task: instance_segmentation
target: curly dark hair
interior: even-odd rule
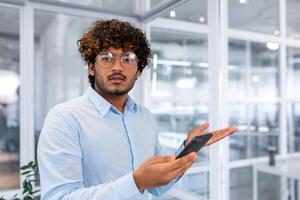
[[[92,27],[89,28],[77,42],[81,56],[87,64],[94,63],[97,55],[101,51],[110,47],[117,48],[121,48],[125,51],[130,51],[134,52],[137,56],[139,61],[138,64],[138,69],[141,73],[150,61],[152,55],[149,42],[146,37],[145,33],[140,29],[133,26],[130,23],[121,21],[117,19],[105,20],[107,21],[98,20],[94,22]],[[89,80],[92,87],[94,87],[94,76],[89,75]]]

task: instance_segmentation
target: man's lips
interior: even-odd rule
[[[108,76],[108,80],[113,82],[114,83],[119,83],[126,80],[126,77],[124,75],[120,74],[115,74]]]

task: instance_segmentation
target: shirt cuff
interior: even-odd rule
[[[118,181],[115,186],[114,188],[115,188],[119,196],[119,199],[138,199],[142,197],[143,197],[143,195],[138,189],[134,180],[133,176],[133,172],[131,172],[118,179]]]

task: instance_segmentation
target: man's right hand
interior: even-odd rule
[[[140,167],[133,172],[133,176],[138,189],[141,192],[148,188],[156,187],[168,184],[171,181],[177,177],[183,175],[191,166],[195,162],[197,158],[197,154],[195,152],[191,152],[185,156],[175,160],[175,156],[155,156],[148,159],[143,162]]]

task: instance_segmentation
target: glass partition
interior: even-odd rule
[[[295,152],[299,152],[300,150],[300,103],[298,100],[297,102],[289,103],[288,106],[288,151],[292,153]]]
[[[252,99],[259,98],[263,98],[271,100],[275,97],[279,96],[279,46],[277,43],[277,48],[273,49],[268,46],[268,43],[260,43],[236,40],[231,39],[229,42],[229,64],[228,68],[229,80],[229,101],[241,101],[245,100],[245,97]]]
[[[192,129],[207,121],[208,119],[208,74],[207,51],[207,37],[204,35],[186,32],[165,29],[151,28],[151,43],[154,56],[151,71],[151,81],[149,103],[149,108],[156,117],[158,124],[159,140],[162,146],[162,154],[173,154],[186,138],[186,134]],[[186,190],[192,191],[202,195],[207,196],[208,186],[208,176],[203,176],[200,174],[185,176],[177,185]],[[198,164],[208,164],[208,149],[201,149]],[[193,185],[191,183],[198,179],[199,184]]]
[[[300,8],[300,2],[297,0],[286,0],[286,11],[287,33],[287,37],[292,38],[290,39],[300,40],[300,28],[299,24],[300,18],[298,12]]]
[[[246,200],[253,200],[254,198],[252,191],[253,191],[253,179],[248,177],[253,177],[253,167],[241,167],[239,168],[234,168],[230,170],[230,200],[237,200],[241,199]],[[281,200],[281,181],[279,177],[265,173],[258,172],[257,176],[258,176],[257,184],[258,194],[258,199],[263,200]]]
[[[248,31],[263,33],[277,36],[280,35],[279,24],[279,0],[270,0],[266,1],[256,0],[228,0],[228,20],[229,28],[237,29],[241,30]]]
[[[230,156],[231,160],[250,158],[255,157],[266,156],[268,151],[268,146],[274,146],[278,149],[279,121],[279,104],[274,103],[279,94],[279,56],[278,49],[271,50],[266,44],[235,40],[229,40],[229,64],[228,68],[229,80],[229,102],[231,102],[228,108],[229,114],[229,124],[239,127],[239,132],[230,137]]]
[[[288,151],[291,152],[299,152],[300,150],[300,95],[298,89],[300,83],[299,79],[300,75],[300,49],[296,48],[288,47],[287,50],[287,92],[289,101],[288,106]]]
[[[35,101],[34,105],[35,113],[35,137],[37,142],[37,140],[43,124],[44,119],[50,108],[57,104],[81,95],[87,87],[88,83],[87,72],[87,68],[80,56],[77,45],[77,41],[81,36],[86,28],[90,26],[94,20],[94,19],[76,17],[66,15],[47,12],[38,11],[34,13],[35,25],[34,29],[35,35],[35,84]]]
[[[6,190],[19,188],[20,178],[19,172],[20,158],[20,112],[19,114],[20,106],[20,57],[19,53],[20,49],[19,34],[19,9],[9,8],[0,6],[0,11],[1,15],[0,22],[0,190]]]
[[[300,99],[300,94],[298,91],[298,87],[300,84],[300,78],[299,80],[300,74],[300,49],[298,48],[291,48],[291,47],[287,49],[287,93],[289,98],[292,99]]]
[[[268,149],[271,147],[275,147],[278,153],[279,143],[279,104],[263,103],[252,103],[250,104],[229,104],[229,110],[230,124],[232,124],[239,128],[239,132],[233,134],[230,138],[230,160],[237,160],[257,157],[268,156]]]

